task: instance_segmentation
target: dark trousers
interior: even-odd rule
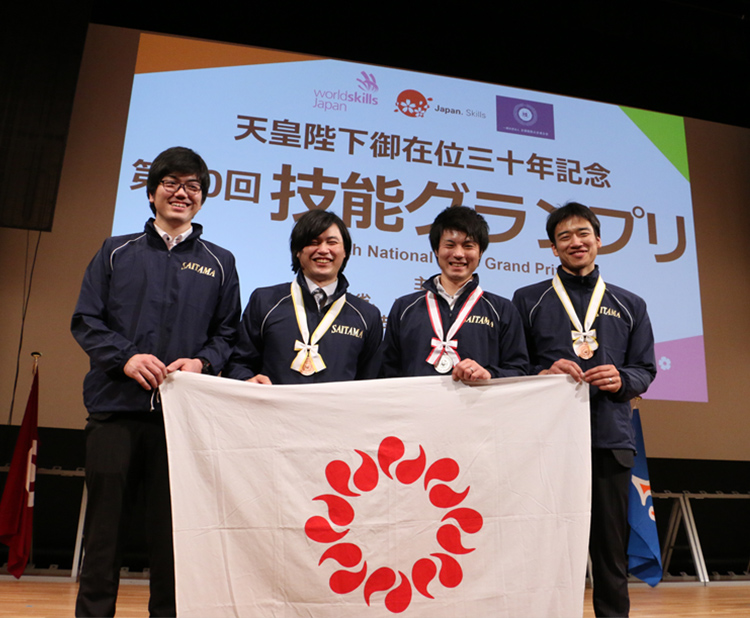
[[[86,427],[86,481],[88,496],[84,534],[85,553],[76,605],[76,616],[114,616],[122,557],[129,516],[139,488],[144,492],[146,508],[146,537],[149,549],[150,583],[149,611],[151,616],[176,616],[171,510],[165,433],[162,416],[156,413],[113,414],[107,421],[90,419]]]
[[[633,455],[629,452],[614,451],[606,449],[592,449],[592,506],[589,548],[592,564],[594,612],[597,617],[628,617],[630,604],[628,590],[628,559],[627,552],[629,529],[627,518],[629,487]]]

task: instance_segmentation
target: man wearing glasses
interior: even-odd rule
[[[195,151],[177,146],[160,153],[152,163],[147,182],[148,201],[155,216],[147,221],[144,232],[109,238],[87,268],[70,330],[90,358],[90,370],[84,381],[84,402],[89,414],[86,430],[86,481],[88,496],[85,530],[85,554],[76,607],[76,616],[114,616],[128,515],[135,495],[142,490],[146,504],[146,526],[150,566],[150,616],[176,616],[171,511],[165,435],[158,388],[169,373],[177,370],[214,374],[222,370],[235,342],[240,313],[239,282],[232,253],[202,239],[202,227],[191,222],[206,200],[210,179],[206,164]]]

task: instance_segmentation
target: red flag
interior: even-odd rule
[[[32,527],[38,434],[38,372],[35,370],[32,386],[22,424],[16,444],[7,479],[0,504],[0,542],[9,546],[8,571],[18,579],[24,573],[31,551]]]

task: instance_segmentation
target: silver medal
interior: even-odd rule
[[[453,367],[453,363],[451,359],[447,354],[443,354],[438,362],[435,367],[438,372],[442,374],[445,374],[451,371]]]

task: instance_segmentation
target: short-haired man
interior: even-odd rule
[[[293,272],[297,275],[293,282],[255,289],[242,316],[239,341],[223,375],[260,384],[304,384],[374,378],[378,374],[382,336],[382,318],[377,307],[347,292],[349,284],[343,273],[351,252],[352,241],[344,222],[334,213],[323,210],[311,210],[300,217],[293,229],[290,241]]]
[[[441,272],[424,281],[423,290],[398,298],[391,309],[387,322],[382,374],[386,377],[439,375],[451,373],[454,380],[483,380],[492,378],[525,375],[528,359],[520,317],[509,300],[482,290],[476,270],[482,255],[489,243],[488,223],[474,210],[464,206],[448,207],[437,216],[431,227],[430,242]]]
[[[232,253],[202,239],[202,227],[191,222],[206,200],[210,179],[206,164],[196,152],[179,146],[162,152],[152,161],[147,182],[147,196],[155,217],[148,220],[144,232],[107,239],[86,270],[71,326],[74,337],[90,357],[90,369],[84,381],[84,401],[89,414],[86,430],[86,480],[88,499],[84,534],[85,554],[76,607],[76,616],[114,616],[127,520],[137,490],[142,487],[146,503],[146,521],[150,563],[150,616],[175,616],[174,557],[166,444],[158,388],[168,374],[176,370],[215,374],[222,369],[234,345],[240,312],[239,282]]]
[[[593,595],[595,614],[599,616],[628,616],[629,600],[627,585],[627,555],[628,533],[627,511],[630,474],[634,459],[635,444],[629,400],[646,391],[656,374],[653,334],[645,303],[639,296],[604,281],[595,262],[601,244],[599,220],[587,206],[572,202],[553,211],[547,219],[547,233],[560,264],[555,278],[517,290],[513,299],[524,323],[533,374],[570,374],[576,381],[590,384],[592,459],[592,504],[590,544],[594,586]]]

